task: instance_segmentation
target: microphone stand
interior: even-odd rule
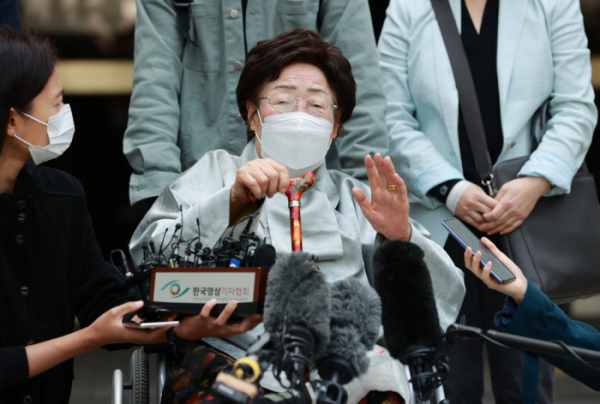
[[[596,363],[600,364],[600,352],[593,350],[569,346],[561,343],[550,341],[544,341],[536,339],[518,336],[493,330],[489,330],[485,331],[477,328],[457,324],[453,324],[448,329],[446,334],[450,339],[455,341],[461,337],[469,337],[482,338],[489,341],[496,342],[517,350],[534,352],[545,355],[558,356],[573,359],[578,359],[575,355],[579,356],[583,361]]]
[[[292,251],[302,251],[302,237],[300,211],[300,201],[302,193],[313,185],[315,180],[314,172],[310,171],[309,172],[300,177],[290,179],[290,184],[286,193],[289,203],[291,228],[292,246]]]

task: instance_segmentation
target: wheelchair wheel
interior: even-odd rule
[[[131,404],[149,404],[150,392],[149,363],[148,355],[141,349],[136,349],[131,358],[131,383],[132,396]]]

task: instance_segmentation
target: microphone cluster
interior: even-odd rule
[[[343,385],[367,371],[369,361],[365,353],[375,345],[381,323],[381,302],[376,292],[356,279],[338,281],[330,286],[314,261],[308,254],[297,252],[280,261],[271,269],[268,280],[264,314],[265,332],[247,352],[247,356],[222,370],[213,386],[213,392],[230,404],[269,404],[273,403],[294,404],[345,404],[348,397]],[[282,393],[260,394],[257,385],[262,375],[270,367],[280,384],[287,390]],[[316,368],[322,380],[309,380],[309,371]],[[286,384],[281,377],[282,373],[287,380]]]
[[[115,250],[111,252],[111,262],[125,278],[125,285],[131,298],[135,300],[148,300],[151,286],[150,276],[153,269],[162,267],[179,268],[248,267],[257,267],[268,269],[275,263],[276,253],[273,246],[262,241],[255,233],[250,231],[253,220],[258,214],[252,214],[241,219],[233,227],[227,236],[222,237],[214,248],[205,247],[200,240],[200,220],[196,217],[197,236],[190,239],[183,238],[184,221],[182,208],[180,205],[181,222],[176,224],[169,241],[165,243],[169,230],[166,228],[160,245],[157,249],[153,240],[142,242],[143,261],[132,271],[122,250]],[[246,225],[238,238],[234,238],[234,232],[237,226],[245,221]],[[114,255],[118,255],[121,265],[116,265],[114,261]]]

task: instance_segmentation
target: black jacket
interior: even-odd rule
[[[0,194],[0,403],[68,403],[73,375],[73,360],[68,361],[28,380],[28,364],[25,351],[26,344],[42,342],[73,332],[75,315],[83,327],[90,325],[95,319],[107,310],[128,300],[122,285],[123,279],[112,266],[104,261],[96,241],[81,184],[72,176],[57,170],[33,165],[30,160],[24,167],[17,180],[13,194]]]

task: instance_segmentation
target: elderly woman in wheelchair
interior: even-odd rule
[[[165,231],[183,220],[183,239],[196,237],[198,217],[202,245],[213,246],[242,216],[257,213],[251,230],[274,246],[279,258],[291,253],[290,220],[286,192],[290,178],[301,176],[309,171],[314,171],[314,184],[301,195],[303,250],[318,257],[318,265],[329,282],[352,277],[368,284],[375,244],[397,239],[413,242],[422,248],[432,277],[441,325],[444,329],[455,320],[464,294],[462,275],[443,250],[429,239],[429,233],[420,225],[409,218],[409,206],[405,184],[395,170],[390,158],[379,155],[365,157],[369,187],[342,172],[327,169],[324,160],[331,142],[344,134],[343,124],[349,119],[354,108],[356,87],[350,64],[337,48],[326,43],[313,31],[297,29],[260,43],[250,51],[237,88],[238,107],[247,125],[249,141],[239,158],[223,150],[210,151],[165,190],[146,215],[132,237],[130,248],[135,258],[140,259],[142,243],[151,239],[159,245]],[[242,322],[227,321],[236,304],[232,301],[218,318],[210,317],[210,310],[216,302],[210,302],[199,316],[187,318],[175,332],[178,341],[195,341],[178,345],[178,360],[171,367],[162,398],[163,403],[199,402],[212,399],[210,387],[220,367],[240,357],[264,330],[257,317],[249,316]],[[371,367],[368,373],[347,385],[349,403],[354,404],[364,398],[370,403],[379,402],[387,398],[408,399],[408,388],[404,370],[394,368],[399,365],[381,350],[370,354]],[[279,391],[281,387],[266,376],[261,383],[264,389]]]

